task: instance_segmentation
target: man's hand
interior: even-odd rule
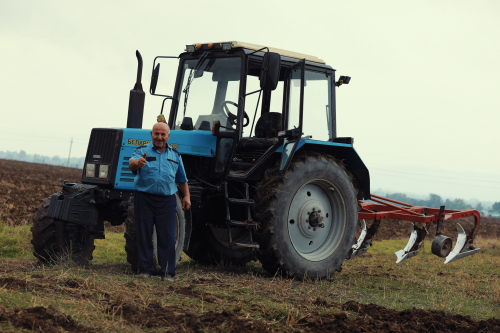
[[[190,196],[185,196],[182,201],[182,208],[184,211],[189,210],[189,209],[191,206]]]
[[[146,164],[146,159],[147,153],[143,153],[145,154],[137,161],[137,164],[138,168],[143,168]]]

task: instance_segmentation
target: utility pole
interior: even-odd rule
[[[71,151],[73,139],[72,137],[70,144],[69,157],[68,155],[67,167],[69,167],[70,158],[71,154]]]

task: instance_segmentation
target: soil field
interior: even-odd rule
[[[92,264],[85,268],[62,262],[50,267],[38,265],[31,254],[29,225],[34,207],[44,198],[59,190],[58,184],[64,181],[79,182],[82,170],[5,160],[0,160],[0,219],[12,227],[0,228],[0,332],[63,332],[134,332],[141,331],[192,332],[485,332],[500,332],[500,252],[496,232],[500,233],[500,220],[483,218],[477,244],[482,249],[478,254],[447,265],[430,253],[431,236],[426,239],[420,255],[399,265],[395,264],[394,252],[404,246],[410,232],[410,222],[383,221],[375,243],[366,254],[346,262],[341,272],[324,281],[296,281],[267,274],[257,262],[251,262],[245,267],[201,266],[184,255],[177,269],[176,281],[170,284],[162,283],[157,277],[139,281],[125,261],[123,233],[108,233],[105,240],[97,240]],[[2,246],[15,238],[15,247],[24,248],[22,257],[5,255]],[[456,234],[455,223],[444,223],[449,236]],[[472,226],[471,221],[462,221],[465,230]]]
[[[269,275],[255,262],[243,267],[201,266],[184,256],[177,268],[177,274],[175,283],[161,283],[157,277],[141,281],[130,270],[128,264],[105,262],[105,245],[123,238],[120,234],[110,234],[110,238],[97,243],[94,262],[87,268],[61,263],[51,266],[38,266],[33,259],[0,259],[0,332],[54,332],[58,331],[83,332],[130,332],[145,331],[158,332],[423,332],[500,332],[500,287],[498,283],[500,251],[484,245],[485,250],[473,260],[464,259],[462,263],[443,266],[428,250],[410,261],[395,266],[391,247],[402,247],[403,241],[377,241],[370,252],[345,263],[343,271],[324,281],[297,281]]]

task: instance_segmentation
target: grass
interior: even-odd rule
[[[26,224],[25,225],[12,227],[4,224],[0,221],[0,257],[7,258],[25,258],[31,256],[32,250],[30,241],[31,239],[31,235],[30,226]]]
[[[500,247],[497,240],[478,239],[475,245],[483,249],[477,254],[443,266],[444,259],[430,254],[430,242],[426,242],[419,256],[396,265],[394,252],[405,247],[405,241],[395,240],[376,242],[366,254],[345,263],[342,272],[334,275],[330,280],[310,281],[298,281],[269,276],[256,261],[244,267],[212,267],[200,266],[183,254],[175,284],[164,284],[157,278],[139,281],[126,264],[123,234],[107,233],[106,240],[96,240],[93,263],[87,269],[66,263],[51,266],[37,266],[28,243],[31,237],[28,226],[10,227],[0,225],[0,313],[2,308],[25,308],[52,305],[88,329],[94,330],[131,332],[147,328],[144,320],[136,323],[122,315],[126,304],[134,308],[135,313],[151,312],[152,305],[159,302],[164,306],[174,309],[172,313],[183,313],[182,319],[191,311],[201,315],[215,312],[232,311],[242,318],[255,324],[263,323],[275,330],[293,331],[300,328],[300,320],[312,315],[330,316],[342,310],[335,305],[351,300],[363,303],[372,303],[398,310],[411,308],[440,310],[453,314],[469,315],[475,320],[500,317]],[[14,330],[8,322],[0,322],[0,330]]]

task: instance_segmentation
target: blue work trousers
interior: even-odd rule
[[[154,252],[152,237],[153,235],[153,226],[156,226],[157,242],[158,263],[161,269],[162,277],[167,272],[173,276],[175,275],[176,257],[175,249],[176,223],[176,198],[175,194],[167,196],[156,195],[138,191],[135,191],[134,200],[134,209],[136,228],[138,260],[138,268],[140,273],[154,273],[153,251]]]

